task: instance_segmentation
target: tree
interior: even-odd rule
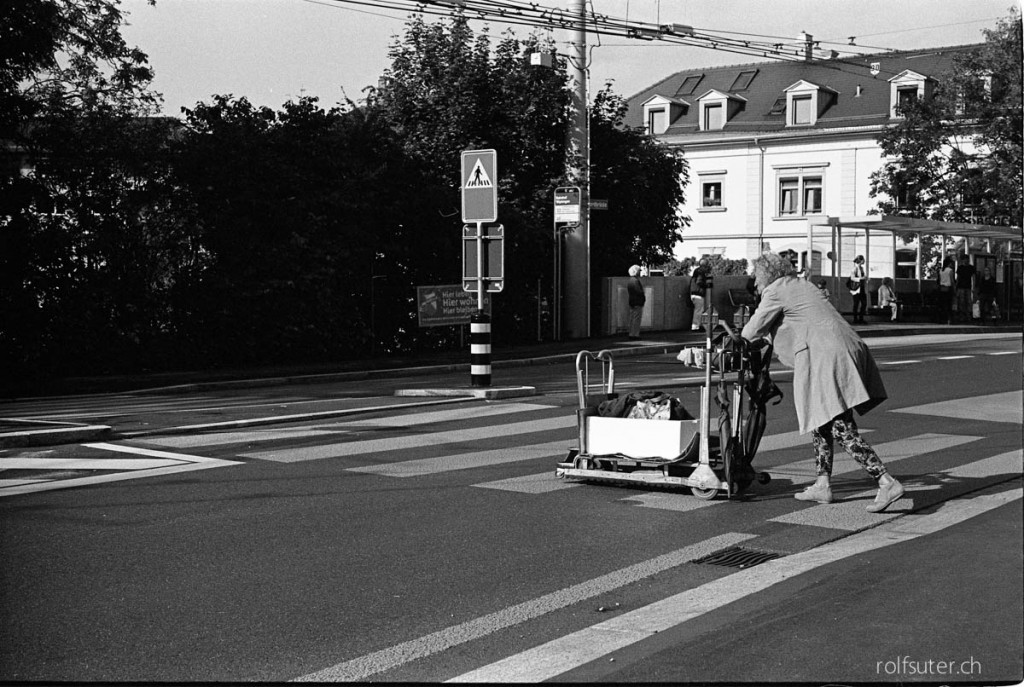
[[[144,118],[153,113],[160,96],[148,90],[152,77],[145,53],[127,45],[119,33],[123,18],[115,0],[53,0],[46,2],[0,3],[0,137],[5,143],[8,163],[0,172],[0,358],[12,361],[17,377],[103,368],[112,361],[124,363],[159,323],[146,320],[153,311],[146,303],[166,280],[168,240],[151,232],[144,221],[154,203],[168,132],[164,122]]]
[[[425,283],[450,283],[459,281],[458,245],[459,228],[460,152],[465,149],[492,148],[497,151],[499,174],[499,220],[506,228],[506,288],[496,299],[496,328],[511,339],[535,336],[538,284],[550,285],[553,256],[553,190],[579,182],[566,174],[571,97],[564,61],[556,56],[554,69],[530,67],[525,57],[532,52],[555,52],[551,41],[533,34],[521,40],[507,31],[493,48],[486,30],[475,36],[461,11],[448,20],[429,25],[416,15],[391,50],[392,65],[386,72],[381,89],[372,93],[367,104],[391,122],[392,129],[411,159],[417,161],[425,177],[432,175],[442,181],[439,195],[422,207],[419,236],[407,235],[408,245],[418,246],[417,254],[437,256],[436,268],[420,272],[420,278],[439,280]],[[591,189],[593,197],[608,198],[610,210],[597,217],[592,214],[592,277],[617,274],[632,261],[653,262],[669,255],[685,219],[676,215],[686,168],[680,157],[621,125],[626,103],[606,89],[597,95],[591,111]]]
[[[871,176],[872,196],[880,198],[877,209],[881,213],[947,221],[993,223],[1005,220],[1020,225],[1022,205],[1022,132],[1023,128],[1021,94],[1022,66],[1021,15],[1015,6],[1008,17],[999,21],[995,30],[985,30],[985,44],[957,55],[949,72],[940,76],[933,97],[911,101],[901,109],[902,120],[879,135],[878,139],[883,155],[891,159]],[[922,237],[922,252],[934,251],[934,240]],[[904,242],[914,239],[914,234],[903,235]]]

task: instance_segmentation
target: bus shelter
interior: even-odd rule
[[[926,256],[922,256],[920,235],[935,235],[941,242],[941,257],[955,252],[967,254],[980,275],[985,267],[990,269],[1000,287],[1000,305],[1006,312],[1022,300],[1022,235],[1020,227],[958,223],[888,215],[808,217],[805,251],[801,251],[800,262],[808,274],[829,277],[835,291],[844,291],[838,287],[844,277],[852,271],[853,258],[863,254],[869,278],[869,290],[875,289],[883,276],[893,277],[897,292],[925,292],[934,287],[933,279],[925,279]],[[918,240],[912,245],[900,245],[898,235],[906,233],[918,234]],[[841,298],[837,306],[845,305]]]

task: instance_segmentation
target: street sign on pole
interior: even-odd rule
[[[555,189],[554,198],[554,220],[556,224],[579,224],[581,215],[581,191],[579,187],[560,187]]]
[[[492,149],[485,150],[470,150],[462,152],[461,161],[462,222],[495,222],[497,218],[497,180],[496,151]]]
[[[481,227],[478,235],[478,227],[463,226],[463,289],[468,292],[479,292],[482,284],[484,292],[502,292],[504,282],[504,233],[502,225]]]

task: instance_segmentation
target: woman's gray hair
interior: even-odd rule
[[[762,255],[752,261],[752,272],[756,279],[765,287],[780,278],[796,274],[796,270],[788,258],[782,256],[776,253],[768,252],[764,252]]]
[[[631,276],[639,276],[642,268],[638,265],[632,265],[627,272]]]

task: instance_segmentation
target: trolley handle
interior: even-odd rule
[[[595,354],[587,350],[582,350],[577,354],[576,362],[577,387],[579,399],[579,407],[583,410],[587,405],[587,394],[590,385],[589,378],[589,361],[594,360],[601,363],[602,369],[602,380],[605,384],[605,393],[611,395],[614,391],[614,365],[611,351],[604,349]]]

